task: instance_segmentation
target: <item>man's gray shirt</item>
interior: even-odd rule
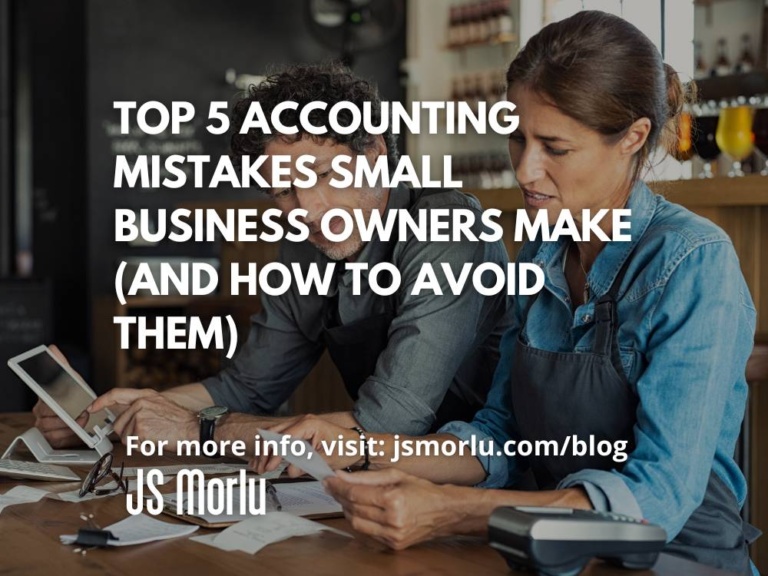
[[[398,242],[397,227],[387,243],[377,237],[364,245],[357,262],[367,262],[369,270],[379,262],[391,261],[401,272],[402,284],[395,295],[396,311],[388,332],[388,344],[379,356],[374,373],[362,384],[353,411],[354,418],[368,431],[418,435],[428,433],[435,420],[436,412],[449,388],[476,410],[483,406],[497,361],[499,341],[510,320],[510,302],[505,289],[492,296],[483,296],[475,290],[470,279],[460,294],[454,295],[439,265],[448,263],[457,279],[464,264],[494,262],[505,268],[509,259],[503,243],[462,240],[418,242],[413,236]],[[216,404],[227,406],[233,411],[264,414],[274,412],[293,392],[310,371],[324,352],[323,320],[336,292],[342,326],[386,311],[386,297],[377,295],[369,288],[367,271],[361,272],[361,295],[352,294],[352,271],[346,271],[336,277],[328,296],[299,294],[295,281],[283,296],[261,295],[263,310],[252,318],[251,333],[229,368],[202,382]],[[475,214],[474,235],[479,236],[485,229],[480,221],[481,206],[474,197],[452,190],[420,197],[411,209],[471,209]],[[298,261],[305,270],[314,261],[322,272],[331,260],[308,242],[299,243],[283,242],[279,261],[288,264]],[[418,296],[410,293],[424,263],[432,264],[444,295],[425,289]],[[404,186],[391,190],[386,210],[410,208],[411,192]],[[344,270],[341,261],[336,269]]]

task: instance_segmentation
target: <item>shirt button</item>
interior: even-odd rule
[[[584,314],[582,317],[582,321],[585,323],[587,323],[591,321],[592,320],[592,316],[589,314]]]

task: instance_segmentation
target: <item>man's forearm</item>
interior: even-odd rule
[[[351,428],[360,426],[358,422],[353,416],[351,411],[344,412],[338,412],[322,414],[319,417],[341,427]]]
[[[198,411],[215,403],[207,390],[201,383],[193,383],[179,386],[163,391],[162,394],[170,400],[191,411]]]

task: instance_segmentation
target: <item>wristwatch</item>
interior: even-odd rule
[[[198,418],[200,426],[200,443],[202,448],[203,443],[209,440],[213,440],[216,425],[221,417],[228,413],[228,407],[214,405],[203,409],[198,414]]]

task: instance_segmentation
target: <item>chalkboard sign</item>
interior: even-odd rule
[[[35,396],[28,388],[7,366],[8,359],[33,347],[51,342],[51,289],[48,281],[20,279],[0,279],[0,412],[29,410],[34,403]]]

